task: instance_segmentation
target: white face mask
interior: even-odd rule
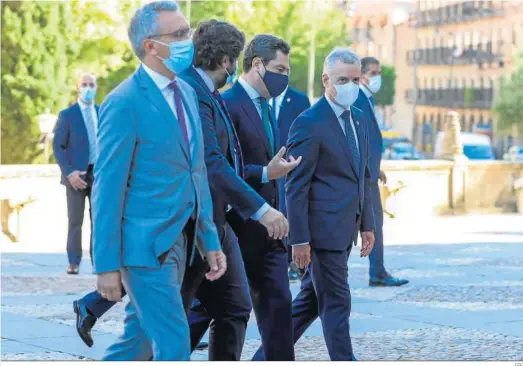
[[[378,92],[380,90],[382,81],[381,75],[377,75],[369,78],[368,89],[374,94]]]
[[[334,85],[337,92],[337,94],[335,98],[338,103],[346,109],[347,109],[357,100],[359,92],[359,85],[352,82],[347,83],[342,85]]]

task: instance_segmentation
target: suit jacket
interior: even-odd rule
[[[244,160],[250,171],[247,182],[263,199],[273,207],[278,207],[278,182],[273,180],[262,184],[262,175],[263,167],[267,165],[273,157],[268,137],[265,131],[263,123],[254,104],[241,84],[236,82],[232,87],[223,93],[223,98],[226,102],[233,122],[236,128],[242,148]],[[266,229],[255,221],[249,220],[244,224],[235,209],[227,217],[239,240],[240,245],[263,245],[267,243],[268,237]],[[278,131],[275,122],[271,120],[274,135],[275,151],[279,149]]]
[[[203,137],[196,93],[182,80],[177,81],[183,97],[183,102],[193,132],[194,146],[191,152],[184,141],[180,125],[159,89],[141,65],[134,74],[114,89],[104,102],[100,111],[100,124],[98,132],[99,155],[95,168],[95,179],[92,196],[94,256],[94,268],[97,273],[119,270],[121,266],[160,267],[158,257],[170,249],[192,215],[197,213],[193,240],[202,255],[209,251],[221,249],[212,215],[212,205],[204,159]],[[195,251],[194,247],[190,255],[193,261]]]
[[[265,202],[235,171],[233,154],[235,154],[233,146],[234,142],[231,127],[232,122],[228,116],[207,86],[202,78],[195,69],[192,67],[179,76],[184,80],[195,90],[198,98],[200,116],[202,125],[205,147],[205,161],[208,172],[214,211],[214,219],[218,229],[222,230],[226,220],[225,213],[229,204],[233,207],[243,220],[247,220],[257,212]],[[254,170],[249,168],[245,171],[252,174]]]
[[[277,120],[279,130],[280,142],[280,146],[286,146],[288,138],[289,131],[292,123],[301,113],[310,108],[311,105],[308,97],[299,90],[289,87],[286,92],[281,104]],[[279,211],[286,215],[285,186],[285,177],[279,181]]]
[[[89,160],[89,140],[82,113],[79,104],[75,103],[59,113],[58,120],[54,132],[53,145],[54,155],[62,173],[61,183],[66,185],[66,177],[74,171],[87,171]],[[99,115],[99,106],[95,105],[96,114]]]
[[[369,167],[371,178],[371,183],[377,183],[379,178],[380,169],[382,154],[383,139],[379,125],[369,100],[363,91],[360,88],[358,98],[353,105],[354,106],[363,111],[366,116],[366,121],[368,121],[369,145]]]
[[[358,136],[361,159],[358,173],[345,135],[333,110],[324,96],[314,105],[295,120],[291,127],[288,141],[289,153],[303,158],[301,164],[287,176],[286,197],[290,229],[289,244],[310,243],[313,248],[331,250],[346,250],[353,240],[356,241],[358,230],[361,226],[362,231],[373,231],[375,226],[370,195],[370,180],[367,161],[368,153],[368,138],[366,128],[367,122],[363,112],[351,106],[352,118],[355,124],[359,123]],[[357,212],[362,212],[359,219]]]

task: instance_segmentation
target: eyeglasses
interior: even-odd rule
[[[189,28],[185,28],[187,29],[180,29],[174,32],[170,33],[153,35],[149,36],[149,38],[166,36],[170,36],[176,39],[184,39],[191,38],[193,34],[193,29]]]
[[[92,82],[90,83],[83,82],[81,85],[81,87],[88,87],[95,88],[96,86],[96,84]]]

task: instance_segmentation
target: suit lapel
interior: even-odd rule
[[[194,102],[194,96],[190,94],[183,84],[182,85],[183,81],[178,77],[178,86],[182,94],[182,100],[188,121],[190,125],[193,132],[192,137],[194,139],[196,138],[199,127],[195,121],[195,117],[199,116],[199,112],[198,107]],[[189,145],[192,145],[193,149],[191,156],[191,161],[197,157],[198,151],[201,147],[199,143],[195,142]]]
[[[157,86],[145,71],[141,65],[136,73],[139,85],[141,86],[145,96],[149,101],[159,112],[162,116],[167,128],[171,131],[175,131],[175,135],[181,144],[185,156],[188,161],[191,161],[189,152],[184,139],[182,133],[179,123],[164,96]]]
[[[269,157],[272,158],[272,154],[271,149],[270,142],[265,130],[262,119],[260,117],[254,103],[250,98],[247,93],[241,85],[237,81],[234,86],[235,92],[237,96],[238,102],[242,107],[252,123],[263,142]]]
[[[360,161],[359,163],[360,167],[359,172],[362,173],[365,165],[364,166],[365,157],[366,135],[363,131],[363,125],[361,119],[361,114],[354,109],[356,108],[351,108],[351,115],[357,132],[359,149],[360,155]]]
[[[78,127],[82,132],[87,140],[88,138],[88,134],[87,130],[81,109],[80,105],[77,102],[76,105],[75,112],[77,116],[76,120],[78,125]]]
[[[348,143],[347,138],[341,126],[338,118],[324,96],[318,103],[322,103],[321,107],[325,109],[325,113],[329,119],[329,123],[333,132],[338,142],[345,153],[346,157],[350,164],[355,175],[359,177],[357,168],[355,164],[355,159],[352,154],[351,150]],[[345,131],[348,133],[352,133],[352,131]]]

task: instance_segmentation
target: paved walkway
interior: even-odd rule
[[[354,302],[350,321],[354,348],[358,359],[366,360],[523,360],[523,216],[513,215],[448,217],[424,222],[386,221],[386,264],[391,273],[412,280],[409,285],[399,288],[369,288],[367,284],[368,261],[353,255],[350,260],[350,283]],[[80,341],[73,326],[75,320],[71,304],[73,300],[94,288],[95,280],[88,261],[83,262],[81,276],[74,277],[64,274],[66,258],[58,243],[48,245],[37,243],[20,247],[0,238],[2,279],[1,334],[1,360],[58,360],[101,359],[104,350],[122,330],[123,303],[118,305],[96,324],[95,345],[91,350]],[[298,360],[328,360],[320,322],[316,320],[296,347],[296,355]],[[253,314],[249,323],[243,357],[248,360],[259,345],[259,336]],[[206,352],[193,353],[193,360],[206,360]],[[292,290],[295,295],[299,288],[299,283],[292,283]]]

